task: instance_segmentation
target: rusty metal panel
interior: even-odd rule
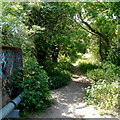
[[[18,94],[15,95],[13,89],[14,89],[14,85],[13,87],[10,86],[10,82],[13,82],[9,80],[9,76],[13,75],[15,74],[15,70],[19,69],[18,68],[23,66],[22,59],[22,52],[21,48],[17,47],[3,46],[2,45],[2,50],[0,52],[0,77],[2,80],[2,106],[3,106],[8,103],[11,99],[17,96]],[[16,91],[18,90],[15,90],[15,93],[17,93]]]

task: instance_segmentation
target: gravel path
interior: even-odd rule
[[[45,113],[35,114],[30,114],[28,118],[102,118],[104,117],[100,115],[97,110],[95,110],[93,106],[89,106],[85,103],[82,102],[82,99],[85,94],[85,89],[88,85],[89,87],[89,81],[84,75],[80,73],[78,67],[77,69],[76,64],[72,64],[74,65],[74,73],[72,79],[68,85],[60,89],[54,90],[52,92],[52,96],[55,100],[56,98],[56,103],[49,108],[47,110]]]

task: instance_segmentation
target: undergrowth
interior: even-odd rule
[[[50,89],[56,89],[64,86],[67,85],[71,78],[72,73],[73,71],[73,67],[71,63],[68,58],[62,56],[57,63],[49,62],[46,64],[51,67],[47,67],[46,70],[49,77],[49,85]]]
[[[19,106],[18,106],[21,111],[21,115],[22,117],[26,116],[30,113],[33,112],[44,111],[46,107],[52,106],[50,105],[54,103],[54,101],[55,100],[51,99],[51,95],[50,90],[52,89],[56,89],[64,86],[67,85],[71,78],[73,68],[70,61],[65,57],[61,57],[58,62],[49,62],[51,61],[46,62],[46,66],[43,67],[39,66],[38,62],[37,61],[33,59],[34,60],[29,59],[25,62],[24,67],[20,68],[19,71],[21,72],[16,71],[16,75],[15,73],[13,77],[12,75],[11,78],[13,81],[11,85],[16,87],[14,88],[17,89],[17,94],[22,92],[23,93],[25,97],[24,99]],[[42,69],[44,68],[45,70]]]
[[[21,69],[19,70],[23,72],[18,72],[11,77],[13,81],[12,86],[15,86],[19,94],[22,92],[24,96],[24,97],[23,101],[20,103],[19,108],[21,111],[21,116],[25,116],[31,112],[36,112],[50,106],[52,103],[52,101],[50,91],[48,84],[48,79],[49,79],[46,72],[38,65],[38,63],[33,60],[31,61],[32,60],[28,61],[27,62],[23,68],[19,68]],[[21,77],[23,77],[23,81],[22,79]]]
[[[81,59],[81,62],[79,62],[79,66],[81,71],[85,74],[86,74],[89,79],[90,79],[92,84],[87,88],[86,89],[86,96],[84,97],[84,101],[86,101],[90,104],[94,104],[100,108],[101,110],[105,111],[109,111],[111,115],[112,114],[117,113],[119,108],[119,104],[118,101],[120,98],[119,94],[120,90],[118,86],[118,83],[120,83],[120,67],[112,63],[107,61],[100,64],[91,63],[86,60],[82,60],[84,61],[83,63]],[[105,113],[104,111],[103,113]]]

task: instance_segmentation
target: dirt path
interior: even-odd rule
[[[60,89],[54,90],[52,92],[52,96],[55,100],[56,98],[56,103],[49,108],[48,108],[46,113],[38,114],[33,114],[29,115],[29,118],[105,118],[102,116],[100,116],[97,110],[95,110],[93,106],[89,106],[82,102],[82,99],[85,94],[85,89],[88,85],[89,87],[89,81],[85,76],[80,73],[78,67],[77,69],[76,64],[72,64],[74,65],[74,73],[71,82],[66,86]]]

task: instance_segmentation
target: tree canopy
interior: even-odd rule
[[[12,46],[16,46],[21,47],[23,52],[24,68],[24,82],[19,81],[20,77],[15,76],[15,80],[17,79],[14,84],[17,85],[19,90],[24,89],[24,91],[27,95],[27,101],[23,102],[22,107],[28,110],[40,109],[49,106],[51,101],[49,99],[50,96],[49,89],[55,89],[63,86],[67,84],[71,77],[73,71],[73,67],[71,63],[75,62],[77,58],[80,58],[80,62],[83,61],[79,66],[80,70],[90,78],[93,82],[92,87],[88,89],[87,98],[93,102],[105,107],[105,109],[116,109],[118,105],[117,101],[118,97],[118,91],[116,85],[119,80],[120,52],[120,24],[119,20],[120,16],[119,12],[120,6],[119,2],[2,2],[2,16],[1,18],[2,22],[1,26],[2,30],[2,45]],[[86,54],[94,56],[94,60],[97,60],[97,63],[93,64],[89,63],[90,59],[87,59],[87,63],[85,63],[86,59],[83,58]],[[36,106],[35,108],[32,106]],[[108,103],[107,105],[106,100]]]
[[[119,10],[114,8],[119,8],[119,4],[117,3],[90,2],[86,3],[82,2],[68,3],[56,2],[50,3],[52,2],[30,3],[32,2],[26,3],[16,3],[11,2],[7,3],[3,3],[2,27],[3,43],[4,44],[19,46],[23,46],[24,44],[32,42],[34,50],[36,51],[34,55],[35,55],[41,65],[48,59],[51,59],[52,61],[56,61],[61,51],[65,55],[75,54],[75,52],[80,52],[84,53],[90,46],[95,45],[98,47],[98,52],[102,60],[106,59],[108,55],[113,42],[117,40],[117,29],[119,14]]]

